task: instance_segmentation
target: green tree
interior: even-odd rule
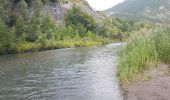
[[[10,32],[8,28],[0,18],[0,53],[4,53],[6,51],[10,50],[12,46],[14,38],[13,34]]]
[[[42,5],[43,5],[41,0],[36,0],[33,2],[34,12],[36,13],[33,13],[37,16],[41,16],[41,11]]]
[[[15,25],[14,26],[16,30],[15,35],[17,39],[22,39],[26,38],[24,37],[27,27],[26,23],[21,15],[20,15],[18,16],[17,16]]]
[[[28,29],[28,33],[26,35],[26,40],[30,42],[35,42],[36,40],[36,38],[37,40],[40,34],[41,36],[42,30],[41,31],[42,18],[41,17],[33,16],[31,20],[31,24],[30,22]]]
[[[5,14],[7,9],[9,6],[10,1],[8,0],[0,0],[0,15],[1,13],[0,17],[4,16],[4,14]]]
[[[85,28],[83,29],[86,29],[85,33],[87,33],[87,31],[92,31],[90,32],[96,33],[96,23],[92,16],[91,16],[84,12],[80,10],[81,9],[74,6],[71,10],[69,10],[65,20],[66,22],[66,26],[70,26],[70,25],[75,29],[80,29],[77,31],[82,31],[80,30],[84,28],[80,28],[83,27]],[[81,32],[79,33],[82,34]]]
[[[27,19],[29,14],[28,9],[27,3],[24,1],[26,0],[22,0],[18,2],[20,3],[17,4],[17,7],[18,11],[25,20]]]
[[[35,0],[34,3],[34,13],[31,19],[31,22],[29,24],[28,33],[26,35],[26,40],[30,42],[35,42],[41,34],[42,33],[41,24],[42,26],[42,21],[41,12],[42,4],[41,0]]]
[[[48,39],[52,39],[53,38],[53,34],[56,29],[56,23],[55,19],[54,19],[51,17],[47,15],[48,16],[43,17],[41,28],[42,28],[42,33],[45,34],[46,38]]]

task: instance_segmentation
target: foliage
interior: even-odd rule
[[[138,73],[142,73],[144,70],[150,68],[146,65],[151,62],[158,62],[158,60],[162,61],[166,63],[170,63],[170,36],[169,32],[165,31],[163,31],[154,33],[143,34],[131,37],[125,46],[122,48],[120,56],[120,59],[118,71],[118,75],[120,79],[122,84],[125,84],[130,81],[133,80]]]
[[[100,31],[102,31],[99,33],[105,37],[109,37],[111,38],[123,40],[124,38],[128,38],[131,34],[137,31],[143,30],[146,29],[150,29],[152,28],[151,24],[143,23],[140,22],[136,23],[132,20],[125,20],[118,18],[114,19],[110,18],[108,18],[104,20],[104,24]]]
[[[74,6],[71,10],[69,10],[65,20],[66,21],[66,25],[67,27],[70,26],[75,30],[76,30],[80,33],[81,33],[82,36],[88,32],[86,31],[92,31],[90,32],[96,33],[96,23],[92,16],[91,16],[84,12],[80,10],[81,9]]]
[[[156,49],[158,54],[159,59],[164,62],[166,63],[170,63],[170,30],[166,30],[161,33],[163,34],[158,34],[155,36],[155,40],[156,44],[154,45],[156,45]]]
[[[70,9],[67,14],[65,19],[66,25],[66,27],[57,28],[56,25],[56,20],[50,14],[42,12],[42,10],[43,4],[47,4],[51,2],[53,3],[56,2],[64,2],[67,0],[0,0],[1,1],[0,8],[0,14],[1,12],[0,21],[0,54],[12,53],[17,52],[32,51],[36,50],[49,49],[61,48],[74,47],[87,46],[96,45],[100,45],[105,43],[109,41],[108,40],[103,38],[102,34],[101,36],[96,35],[96,23],[93,17],[82,11],[81,9],[74,6],[73,9]]]
[[[0,55],[1,53],[5,53],[5,52],[10,50],[10,48],[11,50],[13,46],[14,36],[12,32],[10,32],[10,31],[7,27],[2,21],[0,18]]]
[[[97,45],[101,45],[110,42],[110,40],[116,38],[121,39],[129,35],[132,31],[137,30],[141,30],[139,29],[146,28],[145,25],[141,26],[131,21],[127,21],[119,19],[107,19],[103,19],[103,23],[97,23],[95,18],[75,5],[67,12],[65,16],[65,20],[66,26],[57,28],[56,19],[50,14],[46,12],[46,13],[42,11],[44,4],[63,2],[66,4],[67,0],[0,0],[1,4],[0,5],[0,14],[1,12],[0,19],[0,54],[29,51],[34,51],[35,49],[39,50],[46,49],[53,49],[58,48],[75,47],[86,46]],[[79,0],[72,0],[75,4],[83,1]]]

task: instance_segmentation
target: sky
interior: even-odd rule
[[[100,11],[105,10],[114,6],[119,3],[123,2],[125,0],[85,0],[88,1],[92,8],[94,8],[96,10]]]

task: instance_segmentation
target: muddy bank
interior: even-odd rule
[[[125,92],[126,92],[124,98],[124,100],[170,100],[170,73],[169,75],[170,70],[169,65],[162,64],[158,64],[160,65],[156,68],[150,71],[147,71],[146,74],[148,74],[150,78],[150,80],[146,81],[131,83],[127,88]]]

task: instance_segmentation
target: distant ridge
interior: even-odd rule
[[[170,22],[170,0],[125,0],[125,1],[105,11],[105,12],[114,17],[116,17],[128,19],[140,21],[147,21],[161,23],[165,23]]]

